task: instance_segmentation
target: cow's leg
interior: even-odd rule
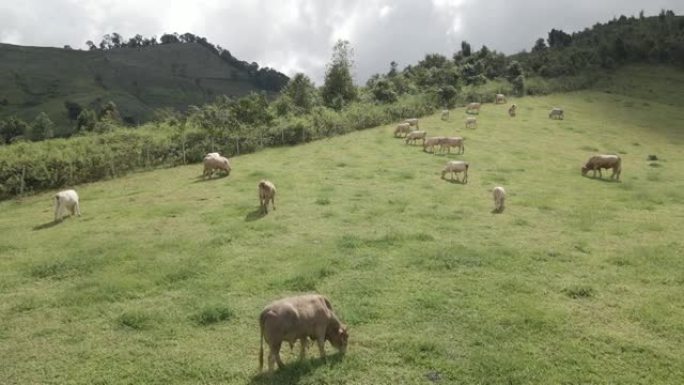
[[[55,221],[59,221],[61,219],[60,216],[60,204],[58,203],[56,203],[55,208],[55,216],[54,214]]]
[[[275,203],[275,195],[273,195],[271,199],[271,202],[273,210],[276,210]]]
[[[271,368],[272,364],[271,360],[275,360],[279,368],[282,368],[284,365],[279,354],[281,346],[281,342],[272,347],[271,350],[271,354],[272,356],[269,361],[269,371]]]
[[[306,337],[300,339],[300,353],[299,360],[302,361],[305,357],[306,350],[308,342],[308,338]]]
[[[76,215],[80,217],[81,215],[80,210],[80,206],[78,202],[76,202],[75,205],[75,211]]]
[[[325,351],[325,337],[324,333],[320,333],[317,337],[317,342],[316,340],[319,349],[320,357],[325,360],[326,356]]]

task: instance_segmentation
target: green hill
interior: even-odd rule
[[[41,111],[47,113],[55,123],[58,135],[67,134],[74,126],[67,116],[65,101],[75,102],[83,107],[98,108],[111,100],[115,102],[123,118],[130,122],[141,122],[150,118],[155,109],[169,107],[183,110],[189,105],[201,105],[220,95],[242,96],[250,92],[264,90],[255,77],[254,73],[224,59],[203,45],[193,43],[157,45],[139,48],[115,48],[108,50],[85,51],[54,48],[28,47],[0,44],[0,120],[14,114],[29,122]]]
[[[321,384],[443,383],[448,384],[678,384],[684,376],[684,242],[680,234],[684,211],[683,105],[649,95],[665,94],[671,82],[684,79],[682,72],[661,68],[640,79],[638,67],[620,73],[594,90],[509,100],[519,105],[517,118],[508,118],[506,105],[483,104],[477,129],[465,129],[463,108],[454,109],[447,123],[435,115],[421,120],[421,127],[433,135],[465,135],[465,155],[431,155],[392,137],[393,124],[294,147],[275,148],[232,159],[233,171],[229,177],[200,181],[201,164],[137,173],[122,178],[79,186],[83,216],[52,225],[52,192],[0,203],[0,374],[3,384],[52,383],[101,384]],[[286,295],[314,291],[328,295],[341,318],[350,325],[350,346],[344,359],[333,355],[326,365],[321,362],[313,345],[304,364],[295,364],[298,349],[282,348],[287,367],[273,376],[255,376],[259,346],[258,312],[270,301]],[[580,176],[580,165],[594,153],[619,153],[624,162],[621,183]],[[469,184],[463,185],[439,179],[440,169],[449,158],[470,161]],[[265,216],[258,215],[257,182],[265,177],[277,184],[276,209]],[[506,211],[492,215],[491,187],[502,184],[508,192]],[[565,121],[549,120],[546,114],[553,105],[565,108]]]

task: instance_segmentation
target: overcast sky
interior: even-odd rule
[[[508,54],[531,48],[536,38],[545,37],[551,28],[574,32],[615,17],[636,15],[643,9],[647,16],[655,15],[662,9],[672,9],[679,15],[684,14],[684,1],[680,0],[183,0],[0,0],[0,42],[23,45],[85,48],[85,41],[92,40],[97,44],[105,33],[117,32],[127,38],[139,33],[146,37],[169,32],[191,32],[227,49],[239,59],[274,68],[289,75],[303,71],[320,85],[335,41],[340,38],[349,40],[354,50],[356,82],[363,83],[371,74],[388,71],[390,61],[397,61],[401,68],[417,62],[428,53],[439,53],[449,56],[459,50],[461,40],[467,40],[476,50],[482,45]]]

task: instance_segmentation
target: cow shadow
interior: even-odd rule
[[[217,177],[204,178],[203,176],[199,176],[195,178],[194,177],[195,180],[191,183],[199,183],[210,182],[216,180],[220,180],[229,176],[228,174],[222,174]]]
[[[584,178],[587,178],[593,180],[599,181],[605,183],[618,183],[622,182],[619,180],[609,178],[611,177],[603,178],[598,176],[596,177],[585,175]]]
[[[257,209],[249,213],[245,216],[245,222],[249,222],[261,219],[267,215],[268,214],[261,209],[262,208],[257,208]]]
[[[452,184],[459,184],[463,185],[468,184],[463,181],[455,178],[454,179],[448,178],[441,178],[445,181]]]
[[[342,362],[343,354],[339,353],[327,356],[326,360],[319,357],[310,359],[298,360],[291,363],[286,363],[282,369],[275,369],[273,373],[264,372],[256,374],[249,382],[250,385],[291,385],[298,384],[301,378],[309,374],[318,368],[327,364],[334,366]]]
[[[50,228],[55,226],[63,222],[62,220],[58,221],[56,220],[55,220],[39,225],[35,226],[31,229],[34,231],[37,231]]]

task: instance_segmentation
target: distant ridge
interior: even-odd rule
[[[65,101],[73,102],[85,108],[98,109],[110,100],[115,102],[122,118],[129,123],[139,123],[150,119],[156,109],[169,107],[184,110],[189,105],[200,105],[222,95],[239,97],[254,91],[276,93],[288,82],[287,76],[270,69],[259,69],[256,63],[248,64],[232,57],[228,51],[223,50],[220,54],[205,45],[197,43],[172,43],[133,48],[129,47],[87,51],[46,47],[27,47],[0,43],[0,119],[15,115],[27,121],[34,119],[40,112],[45,112],[56,124],[57,136],[68,135],[75,123],[68,116]]]

